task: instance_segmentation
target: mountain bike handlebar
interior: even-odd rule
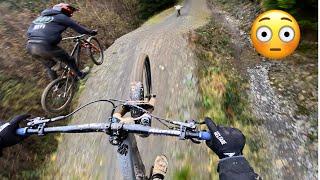
[[[62,39],[63,40],[76,39],[80,39],[84,37],[85,35],[86,37],[86,34],[82,34],[78,36],[67,37]]]
[[[206,131],[193,131],[171,130],[159,129],[137,124],[113,123],[90,123],[92,124],[71,125],[67,126],[47,127],[34,129],[29,127],[21,128],[17,129],[16,134],[23,136],[35,134],[42,135],[49,133],[80,133],[99,132],[103,132],[110,135],[111,132],[116,130],[129,133],[144,134],[151,135],[151,134],[155,135],[172,136],[180,137],[180,139],[190,139],[194,138],[200,140],[210,140],[212,137],[210,133]]]

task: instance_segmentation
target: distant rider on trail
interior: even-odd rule
[[[177,6],[174,6],[177,11],[177,17],[181,15],[181,11],[180,13],[182,7],[184,6],[179,5],[175,5]]]
[[[27,32],[28,40],[27,47],[27,51],[35,58],[41,61],[45,67],[50,78],[53,80],[57,78],[57,73],[51,68],[59,61],[65,63],[81,80],[89,73],[89,68],[86,68],[82,71],[80,71],[76,64],[75,59],[68,54],[65,50],[58,46],[62,38],[61,34],[69,27],[81,34],[87,34],[93,36],[97,34],[97,30],[90,30],[78,24],[73,20],[71,18],[74,12],[78,11],[78,9],[68,4],[64,3],[60,3],[51,8],[44,10],[39,17],[34,20],[30,26]]]

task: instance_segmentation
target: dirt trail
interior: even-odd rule
[[[147,24],[136,30],[116,40],[114,44],[106,50],[106,62],[102,65],[93,69],[83,91],[79,100],[79,104],[83,104],[90,101],[103,98],[109,98],[128,99],[129,83],[133,65],[140,53],[147,53],[151,60],[154,93],[157,95],[157,100],[155,114],[162,117],[166,117],[176,119],[182,119],[197,118],[198,112],[196,105],[199,101],[199,97],[196,84],[197,80],[194,74],[195,66],[195,56],[189,48],[186,38],[183,37],[185,33],[206,23],[209,12],[205,0],[186,0],[181,17],[177,18],[174,11],[167,18],[164,18],[157,23]],[[63,140],[59,145],[54,166],[56,170],[52,176],[59,179],[61,176],[65,179],[81,178],[82,179],[118,179],[121,177],[116,159],[116,155],[112,146],[108,141],[108,136],[101,134],[83,134],[69,135],[63,135]],[[208,173],[204,173],[207,169],[208,162],[206,146],[202,145],[194,145],[188,142],[166,137],[151,137],[144,139],[138,138],[138,143],[139,147],[145,147],[140,149],[147,171],[153,162],[157,154],[166,154],[169,160],[169,179],[173,172],[185,165],[191,165],[192,170],[196,178],[207,179]],[[110,110],[110,106],[105,104],[98,104],[87,108],[74,116],[71,124],[87,123],[92,122],[103,122],[107,120]]]

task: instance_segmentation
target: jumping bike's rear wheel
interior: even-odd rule
[[[94,37],[89,37],[87,41],[90,43],[89,48],[88,46],[89,54],[92,60],[96,65],[100,65],[102,64],[104,59],[104,55],[102,47],[98,40]]]
[[[130,86],[130,100],[135,101],[149,101],[152,95],[152,91],[151,72],[150,61],[148,55],[145,54],[141,54],[138,60],[135,64]],[[132,109],[131,112],[131,116],[134,117],[138,117],[142,115],[144,113],[136,109]]]
[[[41,103],[42,107],[46,112],[51,113],[59,113],[65,110],[70,104],[75,91],[75,79],[72,77],[64,77],[55,80],[50,83],[45,89],[42,95],[41,99]]]

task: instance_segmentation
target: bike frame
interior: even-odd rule
[[[77,78],[77,73],[70,69],[67,64],[69,64],[68,62],[64,63],[59,60],[57,65],[60,67],[59,75],[57,79],[53,81],[47,86],[42,94],[41,101],[42,106],[44,110],[45,110],[49,113],[55,113],[62,112],[70,103],[74,94],[74,90],[72,89],[76,87],[76,81],[81,78]],[[85,48],[90,56],[91,60],[97,65],[101,65],[103,62],[103,53],[101,45],[97,39],[93,36],[89,36],[86,38],[87,35],[83,34],[78,36],[72,37],[66,37],[61,40],[71,40],[73,45],[72,52],[68,55],[74,57],[75,65],[79,70],[81,65],[80,61],[80,57],[81,49]]]
[[[76,43],[73,48],[71,52],[70,56],[72,56],[76,55],[75,60],[78,67],[80,63],[80,58],[81,48],[83,45],[84,44],[89,44],[91,48],[95,48],[93,49],[100,51],[96,46],[85,39],[81,39],[85,36],[84,35],[80,35],[80,36],[64,38],[63,40],[73,39]]]
[[[79,66],[80,62],[80,58],[81,48],[84,44],[86,45],[90,45],[90,47],[100,52],[99,48],[97,47],[93,44],[88,41],[88,40],[82,38],[86,35],[84,34],[78,36],[72,37],[63,38],[62,40],[72,40],[76,43],[73,47],[72,52],[71,50],[70,56],[73,56],[75,59],[76,65]],[[68,74],[67,72],[71,71],[70,70],[69,68],[63,68],[67,71],[66,72],[62,74]]]
[[[77,37],[62,38],[64,39],[62,40],[74,39],[76,42],[76,44],[74,45],[72,50],[70,54],[71,58],[72,56],[73,58],[76,53],[77,55],[75,58],[76,65],[79,66],[79,55],[81,51],[80,44],[81,46],[81,42],[82,43],[80,38],[81,36]],[[66,65],[62,66],[61,64],[61,68],[64,69],[63,74],[62,72],[61,77],[65,77],[64,76],[68,77],[69,74],[70,76],[70,68]]]
[[[70,56],[75,58],[75,62],[78,67],[80,63],[80,57],[81,47],[82,43],[83,43],[81,39],[84,36],[82,35],[74,38],[73,39],[77,42],[76,43],[73,48],[71,52]],[[72,83],[74,82],[74,78],[75,76],[71,70],[66,64],[64,70],[64,71],[61,76],[62,77],[67,77],[67,81],[66,84],[70,83],[68,82]],[[65,93],[68,93],[70,89],[65,89]],[[65,38],[62,40],[71,39],[72,37],[70,38]],[[73,56],[76,54],[76,57]],[[65,87],[68,88],[68,86]],[[72,86],[69,87],[72,88]],[[71,76],[71,80],[70,78]]]
[[[137,146],[136,140],[134,135],[130,134],[122,143],[119,147],[115,147],[118,153],[117,154],[118,161],[120,165],[120,169],[124,179],[127,180],[135,179],[140,180],[147,179],[145,175],[145,167],[142,161],[139,150]]]
[[[78,57],[79,59],[78,55],[79,55],[81,50],[80,46],[82,42],[80,41],[82,40],[78,39],[76,40],[76,44],[75,44],[71,53],[70,56],[74,56],[77,51],[77,57],[75,57],[76,64],[78,65],[79,64],[79,60]]]
[[[89,43],[88,41],[81,39],[86,35],[79,35],[81,36],[71,37],[64,38],[61,40],[70,40],[70,39],[75,41],[76,43],[73,47],[73,48],[70,54],[71,58],[73,55],[73,58],[76,53],[77,56],[75,57],[76,65],[79,66],[80,62],[79,57],[81,50],[81,46],[83,43],[84,42]]]

